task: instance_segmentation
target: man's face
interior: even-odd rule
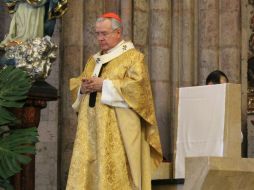
[[[116,46],[121,40],[121,30],[119,29],[112,30],[111,23],[111,21],[107,19],[106,20],[99,22],[96,23],[96,34],[98,42],[100,46],[101,50],[105,52]]]

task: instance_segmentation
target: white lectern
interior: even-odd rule
[[[241,88],[239,84],[220,84],[218,85],[212,85],[191,87],[179,88],[178,120],[176,134],[175,155],[174,178],[185,178],[185,158],[188,157],[212,156],[231,157],[241,158]]]

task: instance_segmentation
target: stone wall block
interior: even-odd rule
[[[56,101],[51,101],[47,103],[48,111],[49,115],[48,113],[48,121],[58,121],[58,112],[57,114],[56,109],[58,109],[59,104],[58,100]]]
[[[152,57],[151,55],[151,80],[159,80],[168,81],[169,79],[170,72],[169,69],[169,59],[170,53],[168,48],[161,47],[157,46],[158,47],[153,47],[152,51],[153,55]]]
[[[193,85],[192,81],[188,80],[181,80],[181,87],[188,87],[193,86]],[[184,75],[184,74],[183,73],[183,75]]]
[[[169,95],[169,83],[161,81],[155,81],[157,82],[152,82],[152,86],[155,103],[156,114],[159,128],[161,139],[162,147],[164,156],[169,159],[170,155],[169,149],[170,145],[170,128],[169,123],[170,119],[169,110],[170,109],[169,105],[170,101],[168,97]]]
[[[69,90],[69,77],[76,77],[80,75],[80,64],[82,60],[81,56],[77,56],[80,55],[82,51],[82,47],[78,46],[65,46],[64,48],[63,59],[66,64],[65,64],[63,69],[66,71],[68,71],[68,77],[64,77],[63,80],[67,83],[63,85],[67,85],[67,86]]]
[[[159,0],[161,1],[155,0],[150,0],[150,5],[152,8],[153,9],[165,10],[169,10],[169,0]]]
[[[57,175],[57,143],[47,142],[38,142],[36,145],[37,152],[35,170],[36,170],[35,177],[35,184],[36,190],[46,190],[44,189],[50,190],[54,190],[58,189],[57,186],[57,179],[56,181]]]
[[[165,11],[161,12],[153,11],[151,14],[151,22],[150,26],[152,26],[150,41],[151,45],[157,44],[155,45],[167,47],[169,46],[169,39],[168,41],[169,35],[169,27],[170,23],[169,22],[165,22],[165,18],[169,17],[168,16],[168,12]]]
[[[241,8],[241,1],[239,0],[223,0],[219,1],[220,3],[220,7],[221,13],[222,13],[227,10],[236,11],[238,11],[239,12]]]
[[[199,9],[202,10],[211,11],[213,9],[218,9],[219,7],[219,1],[215,0],[199,0]]]
[[[65,189],[66,183],[67,183],[69,167],[70,167],[70,163],[72,155],[73,145],[73,139],[72,142],[62,142],[62,146],[64,147],[62,150],[62,155],[64,155],[64,158],[62,158],[61,165],[61,189]]]
[[[183,0],[183,4],[182,7],[184,12],[187,11],[193,11],[193,7],[195,6],[195,0]]]
[[[217,49],[202,49],[202,47],[199,51],[200,55],[199,60],[199,64],[202,65],[199,70],[199,77],[201,81],[202,84],[205,84],[205,80],[209,73],[214,70],[218,69],[219,65],[219,57]]]
[[[148,66],[149,72],[151,71],[150,67],[149,64],[150,66],[149,62],[149,58],[148,53],[149,51],[147,47],[145,46],[146,47],[141,47],[140,50],[145,56],[144,61],[145,59],[145,64],[149,65]]]
[[[132,12],[133,12],[132,8],[133,4],[132,0],[124,0],[126,1],[121,1],[121,14],[123,29],[123,35],[125,40],[132,40]]]
[[[85,61],[82,63],[84,66],[89,57],[99,51],[99,47],[97,41],[95,33],[95,28],[96,20],[99,16],[105,12],[110,11],[118,13],[117,11],[111,9],[114,3],[115,5],[116,1],[111,1],[91,0],[87,0],[84,4],[84,11],[82,11],[83,15],[83,21],[79,24],[84,26],[82,32],[81,30],[83,37],[82,45],[84,45],[83,60]]]
[[[148,27],[148,16],[147,12],[135,11],[134,16],[134,33],[133,38],[134,44],[138,45],[139,46],[145,46],[147,45]]]
[[[58,140],[57,134],[58,136],[57,130],[58,132],[57,124],[58,124],[57,120],[55,121],[41,121],[39,127],[38,126],[39,137],[39,141],[44,142],[51,142],[53,144],[57,144],[57,138]]]
[[[180,1],[176,0],[173,0],[172,7],[172,17],[171,19],[172,23],[170,29],[171,27],[171,35],[175,37],[171,38],[172,42],[171,43],[172,49],[170,61],[171,67],[171,80],[175,80],[178,81],[179,79],[179,62],[181,57],[180,54],[180,41],[182,36],[180,35],[182,34],[180,28],[181,30],[181,27],[179,23],[181,21],[179,21],[182,16],[179,9],[180,9],[180,5],[179,7]],[[177,86],[175,87],[178,87],[178,83]],[[173,87],[172,89],[174,89]]]
[[[90,30],[92,28],[90,27],[89,32],[88,30],[86,34],[84,34],[84,57],[83,61],[84,61],[83,65],[85,65],[85,64],[89,58],[91,56],[99,51],[99,47],[98,42],[95,36],[95,29],[93,26],[93,30]]]
[[[69,3],[69,9],[62,19],[64,24],[62,26],[63,28],[67,27],[66,29],[62,30],[62,39],[61,39],[65,44],[65,46],[70,45],[75,45],[83,43],[81,42],[79,34],[81,33],[78,31],[82,31],[83,29],[81,24],[78,24],[82,22],[82,17],[80,16],[77,17],[75,11],[76,10],[80,9],[80,5],[77,3]]]
[[[114,12],[119,14],[120,2],[120,0],[104,0],[105,12]]]
[[[194,76],[194,50],[195,52],[194,45],[194,26],[193,22],[194,18],[192,9],[192,5],[187,6],[186,4],[185,11],[183,11],[182,28],[182,32],[181,51],[181,62],[179,66],[180,66],[181,74],[181,86],[187,86],[182,82],[185,81],[189,81],[188,84],[192,84],[192,83],[194,79],[193,74]]]
[[[240,25],[239,27],[240,19],[240,13],[236,11],[225,11],[227,12],[223,12],[220,17],[220,35],[221,33],[220,42],[220,46],[230,46],[239,47],[240,45]]]
[[[219,63],[218,62],[218,53],[217,49],[200,49],[200,60],[199,62],[203,65],[207,65],[207,70],[208,69],[212,69],[218,67]],[[210,68],[208,66],[209,65],[211,65]]]
[[[200,11],[200,18],[203,18],[199,20],[199,32],[200,36],[199,37],[200,41],[199,43],[200,47],[204,48],[208,48],[217,47],[218,45],[219,27],[218,20],[218,11],[214,10],[211,10],[207,12],[205,9],[204,11]]]
[[[72,140],[75,138],[76,126],[77,125],[76,120],[77,117],[71,106],[71,95],[69,89],[69,82],[70,78],[79,76],[80,74],[80,64],[82,60],[81,56],[76,56],[78,55],[82,55],[82,47],[78,46],[68,46],[64,48],[63,58],[64,62],[64,73],[68,73],[68,75],[63,77],[62,81],[61,82],[61,86],[63,86],[65,90],[61,95],[62,102],[64,105],[63,107],[65,115],[61,119],[61,126],[62,124],[61,131],[63,140],[72,139]]]
[[[230,82],[233,83],[239,83],[240,81],[240,61],[240,52],[238,48],[232,47],[230,48],[224,48],[221,50],[221,54],[220,59],[221,70],[223,70],[228,77]]]
[[[136,0],[138,1],[134,1],[134,9],[135,9],[145,12],[149,10],[149,3],[148,5],[149,1],[150,0]]]
[[[62,120],[62,121],[65,125],[67,127],[62,127],[61,129],[61,133],[65,135],[64,141],[74,141],[76,135],[77,123],[77,119],[72,118],[71,119],[69,115],[69,118],[67,116],[67,118]],[[74,115],[75,114],[70,114],[70,115]]]

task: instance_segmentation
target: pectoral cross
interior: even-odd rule
[[[127,45],[123,45],[122,49],[123,49],[124,52],[127,48]]]

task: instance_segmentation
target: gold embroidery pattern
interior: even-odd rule
[[[89,96],[86,96],[82,103],[79,115],[79,123],[74,147],[72,160],[69,175],[67,189],[74,190],[107,190],[105,189],[117,190],[121,189],[126,190],[132,190],[131,186],[126,162],[127,162],[123,144],[116,119],[114,110],[107,106],[100,104],[100,94],[98,94],[95,108],[87,108]]]

